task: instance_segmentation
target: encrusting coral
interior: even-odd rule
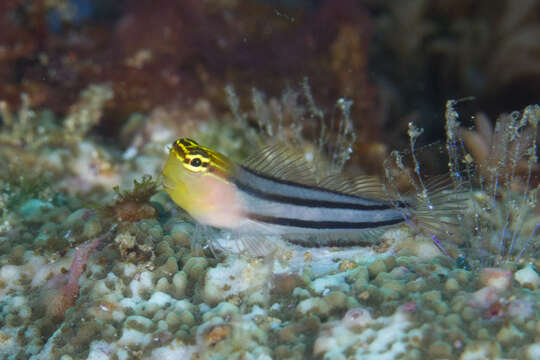
[[[103,211],[107,214],[111,214],[117,221],[123,221],[136,222],[148,218],[155,218],[158,214],[155,205],[151,204],[150,198],[158,192],[158,185],[156,181],[153,180],[151,176],[144,176],[140,181],[134,180],[133,189],[131,190],[120,191],[119,187],[117,186],[113,188],[117,196],[114,204],[106,206]]]
[[[206,249],[192,250],[191,242],[201,235],[194,224],[160,192],[156,181],[147,176],[134,181],[132,189],[107,193],[108,204],[92,211],[71,200],[47,202],[37,195],[23,201],[25,215],[39,207],[44,215],[33,219],[20,236],[4,234],[7,244],[23,238],[18,248],[0,257],[0,301],[5,311],[0,314],[2,336],[5,341],[0,353],[50,358],[69,354],[72,358],[117,357],[165,358],[258,357],[262,359],[318,356],[331,359],[346,354],[382,356],[392,354],[466,359],[477,351],[502,356],[534,358],[534,345],[529,339],[537,334],[538,282],[537,264],[525,265],[535,251],[536,237],[525,249],[516,265],[515,252],[506,257],[515,263],[507,268],[503,257],[488,268],[478,258],[477,252],[464,252],[472,267],[460,268],[453,259],[445,256],[425,238],[405,227],[393,229],[384,235],[382,243],[369,248],[337,251],[333,249],[296,249],[286,256],[272,260],[231,253],[226,246],[214,248],[215,258]],[[260,100],[257,111],[262,114],[272,100]],[[349,143],[344,138],[339,156],[347,156]],[[484,228],[499,234],[500,223],[495,222]],[[470,163],[458,162],[453,174],[465,174],[462,166]],[[274,124],[269,117],[266,131],[285,131],[270,127]],[[457,136],[465,134],[457,125],[452,128]],[[91,199],[97,195],[81,192],[78,196]],[[509,153],[514,153],[516,143],[508,142]],[[492,198],[499,209],[501,196]],[[130,163],[135,160],[112,157],[117,160]],[[450,106],[448,116],[451,126],[453,112]],[[39,249],[34,244],[35,237],[43,245]],[[478,241],[469,232],[468,242]],[[57,183],[52,181],[50,190],[53,194]],[[465,144],[457,148],[467,154]],[[139,155],[150,150],[142,146]],[[117,166],[125,172],[130,166]],[[483,251],[494,251],[479,244]],[[456,154],[454,160],[467,158]],[[497,338],[497,346],[488,341]],[[117,224],[109,234],[106,229]]]

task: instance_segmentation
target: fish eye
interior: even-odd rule
[[[198,167],[202,165],[202,162],[200,158],[195,158],[191,160],[190,165],[194,167]]]

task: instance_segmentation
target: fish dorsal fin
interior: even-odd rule
[[[250,169],[267,176],[309,186],[313,186],[347,195],[369,198],[379,200],[388,199],[389,197],[381,180],[374,176],[359,176],[352,178],[345,177],[340,174],[330,175],[318,180],[315,165],[308,162],[305,158],[302,150],[289,144],[275,143],[270,145],[262,147],[259,151],[248,158],[243,165]]]
[[[390,199],[381,180],[374,176],[359,176],[352,178],[348,178],[341,175],[330,175],[322,180],[318,185],[320,187],[328,190],[337,192],[348,195],[366,198],[370,198],[379,200]]]
[[[243,164],[246,167],[263,175],[283,180],[310,186],[318,186],[317,179],[313,168],[304,157],[304,153],[287,144],[278,143],[263,147],[257,152],[249,157]]]

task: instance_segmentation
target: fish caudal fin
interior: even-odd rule
[[[429,165],[429,161],[424,163],[417,154],[406,154],[394,152],[391,157],[385,163],[387,179],[387,190],[396,201],[409,203],[411,207],[398,207],[402,212],[407,224],[416,231],[432,239],[434,243],[444,254],[455,257],[450,250],[460,243],[462,234],[460,228],[472,191],[469,180],[461,177],[458,182],[448,173],[437,167],[441,162],[441,158],[445,153],[445,148],[438,143],[419,150],[420,155],[425,152],[438,159],[438,164],[430,171],[440,172],[444,175],[429,175],[427,169],[425,174],[420,171],[420,163]]]

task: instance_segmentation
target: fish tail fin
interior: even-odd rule
[[[427,175],[420,172],[420,160],[417,155],[403,154],[395,152],[385,163],[387,179],[387,189],[394,199],[396,206],[402,213],[408,225],[417,232],[431,239],[441,252],[451,257],[456,257],[456,246],[462,242],[462,224],[471,194],[470,182],[463,177],[456,181],[455,177],[445,172],[441,175]],[[404,202],[411,205],[407,207],[398,206]],[[440,147],[431,148],[429,150],[440,149]]]
[[[430,238],[434,243],[444,254],[454,257],[449,250],[449,247],[460,242],[461,233],[460,228],[469,197],[469,193],[460,189],[456,189],[449,176],[441,175],[424,182],[425,188],[422,193],[417,193],[413,199],[413,205],[412,209],[406,218],[407,224],[417,231]]]

